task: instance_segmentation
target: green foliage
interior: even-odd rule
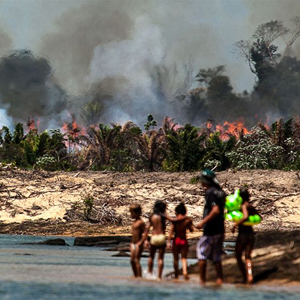
[[[23,124],[17,123],[12,134],[8,128],[4,126],[0,131],[0,161],[14,162],[19,167],[27,168],[35,165],[39,168],[50,170],[54,170],[59,169],[62,164],[59,163],[61,158],[66,155],[66,151],[65,140],[59,130],[55,130],[51,131],[51,135],[46,131],[40,134],[38,134],[36,130],[31,130],[24,136]],[[55,162],[54,164],[53,158]]]
[[[167,161],[165,167],[166,169],[173,168],[178,165],[177,171],[188,171],[197,170],[199,167],[199,162],[203,155],[203,142],[205,138],[205,134],[199,135],[198,129],[190,124],[186,124],[183,128],[180,128],[176,130],[173,129],[168,131],[166,136],[168,141],[168,148]]]
[[[154,119],[153,115],[151,114],[149,114],[147,118],[147,123],[144,124],[144,126],[145,130],[149,130],[152,126],[153,127],[157,126],[157,122]]]
[[[199,176],[193,176],[190,181],[191,184],[196,184],[200,182],[201,182],[201,177]]]
[[[37,158],[35,166],[39,169],[42,169],[48,171],[54,171],[58,169],[58,162],[54,157],[47,154],[46,154],[42,156]]]
[[[177,172],[179,170],[180,166],[179,162],[175,160],[176,161],[170,161],[166,159],[162,163],[162,167],[163,171],[170,172]]]
[[[104,109],[104,107],[102,103],[94,100],[87,103],[81,111],[81,116],[83,120],[87,126],[93,125],[97,123],[99,121]]]
[[[23,124],[19,123],[17,124],[16,125],[14,131],[13,138],[13,142],[17,144],[18,144],[23,140],[24,136]]]
[[[233,136],[229,136],[228,140],[222,140],[220,132],[217,132],[210,134],[206,141],[205,153],[201,161],[201,166],[205,168],[214,168],[217,170],[224,170],[229,167],[230,163],[227,157],[227,152],[232,150],[236,143],[236,138]]]
[[[116,149],[112,151],[111,155],[110,164],[114,170],[119,171],[123,171],[126,165],[128,165],[128,164],[131,159],[130,154],[129,156],[129,151],[125,149],[124,150],[120,149]]]
[[[253,129],[252,133],[245,135],[242,140],[239,141],[234,151],[228,152],[226,155],[230,161],[233,168],[242,169],[259,169],[276,168],[281,158],[281,154],[283,153],[284,149],[280,146],[275,145],[266,131],[259,127]]]
[[[94,204],[94,197],[91,195],[87,195],[83,200],[84,205],[84,209],[83,214],[86,219],[89,220],[89,218],[91,214]]]

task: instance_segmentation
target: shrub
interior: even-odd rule
[[[285,150],[280,146],[276,146],[266,132],[266,131],[257,127],[252,130],[252,133],[245,135],[237,144],[236,148],[232,151],[225,153],[231,163],[231,167],[239,169],[256,169],[260,168],[262,169],[273,168],[277,167],[277,165],[282,158],[281,156]]]

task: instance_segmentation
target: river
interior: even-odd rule
[[[112,257],[113,252],[104,251],[100,248],[80,247],[72,246],[75,239],[63,237],[70,246],[27,245],[22,243],[31,243],[43,241],[49,237],[10,235],[0,235],[0,300],[65,299],[76,299],[80,300],[97,299],[147,300],[158,299],[187,300],[191,299],[232,300],[236,299],[251,300],[275,299],[290,300],[300,299],[300,290],[278,288],[257,286],[247,288],[228,285],[218,288],[211,286],[204,288],[199,286],[195,278],[188,282],[182,281],[176,282],[164,280],[160,282],[147,280],[137,280],[131,278],[131,271],[128,257]],[[166,255],[164,274],[172,270],[172,255]],[[142,266],[146,267],[147,259],[142,257]],[[193,263],[195,259],[188,262]]]

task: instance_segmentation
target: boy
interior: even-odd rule
[[[243,283],[253,284],[252,262],[251,257],[251,253],[254,247],[255,239],[255,234],[253,230],[252,226],[246,226],[242,224],[247,220],[249,216],[259,214],[255,208],[249,203],[250,196],[248,190],[245,188],[240,188],[240,194],[242,201],[241,210],[243,214],[243,218],[236,222],[232,229],[233,234],[238,227],[238,236],[236,242],[235,253],[238,265],[243,277]],[[245,254],[245,263],[243,262],[242,257],[243,251]]]
[[[174,264],[175,278],[177,279],[179,274],[178,273],[178,265],[179,253],[181,256],[182,268],[184,277],[187,281],[189,279],[187,269],[187,261],[188,247],[189,249],[186,233],[187,229],[188,230],[193,233],[193,226],[192,219],[188,217],[184,218],[186,215],[186,208],[184,203],[180,203],[180,204],[176,206],[175,210],[177,221],[172,223],[169,234],[168,247],[171,248],[171,238],[174,232],[174,236],[172,248],[173,252]]]
[[[205,190],[205,203],[202,221],[198,225],[194,226],[199,229],[203,227],[203,235],[200,239],[197,246],[197,255],[199,262],[200,283],[204,285],[206,281],[206,263],[208,259],[212,261],[215,267],[217,277],[216,284],[220,286],[223,282],[222,257],[223,251],[223,245],[225,229],[224,224],[224,219],[225,193],[221,188],[214,172],[207,169],[202,172],[201,178],[202,184]]]
[[[142,240],[143,233],[145,229],[145,224],[143,220],[141,218],[141,206],[137,204],[135,204],[130,206],[130,210],[131,216],[134,220],[132,224],[132,240],[130,245],[131,255],[131,264],[133,272],[135,277],[141,277],[142,275],[140,260],[143,249],[143,238]]]

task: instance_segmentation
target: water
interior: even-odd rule
[[[111,257],[114,252],[105,252],[100,248],[35,245],[25,245],[21,243],[39,242],[46,239],[45,237],[29,236],[18,236],[0,235],[0,299],[6,300],[53,299],[76,299],[80,300],[97,299],[147,300],[156,299],[186,300],[193,299],[222,299],[265,300],[269,299],[296,300],[300,299],[300,292],[296,290],[291,292],[290,288],[285,290],[279,289],[274,293],[274,288],[260,287],[243,288],[225,284],[222,288],[211,287],[203,288],[199,287],[198,280],[194,279],[188,282],[180,281],[176,283],[172,281],[160,281],[162,282],[132,279],[129,263],[129,258]],[[172,270],[172,257],[167,254],[165,262],[165,273]],[[64,238],[68,244],[73,245],[73,238]],[[146,267],[147,259],[142,257],[142,267]],[[191,260],[189,264],[195,262]]]

